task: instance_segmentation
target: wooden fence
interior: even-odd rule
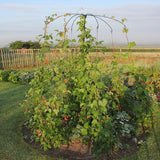
[[[5,69],[24,68],[33,67],[37,67],[41,65],[41,62],[40,58],[38,58],[40,51],[39,49],[20,49],[14,50],[0,49],[0,69]],[[73,55],[79,51],[79,48],[72,48],[68,49],[68,52],[63,52],[62,49],[56,48],[58,49],[50,49],[50,51],[43,53],[45,54],[45,58],[49,60],[53,60],[53,59],[62,57],[66,56],[70,53]],[[96,48],[96,50],[93,50],[91,54],[92,57],[98,56],[100,57],[104,57],[107,55],[112,54],[112,50],[113,51],[111,48],[104,51],[103,52],[102,48]],[[160,52],[160,48],[155,49],[147,48],[148,49],[140,48],[136,48],[131,50],[133,52],[152,52],[152,51],[156,52]],[[115,51],[118,52],[125,52],[129,50],[126,48],[115,48]],[[102,54],[102,52],[104,53],[105,51],[105,54]]]
[[[40,50],[38,49],[23,49],[11,50],[7,50],[1,49],[0,52],[0,69],[8,69],[21,68],[36,67],[41,65],[41,61],[39,57]],[[45,52],[45,55],[46,59],[53,60],[54,58],[59,56],[59,54],[57,54],[61,51],[58,49],[52,49],[48,52]]]

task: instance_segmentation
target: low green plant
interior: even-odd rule
[[[34,72],[25,71],[17,70],[4,70],[0,72],[0,80],[3,81],[8,81],[14,83],[28,84],[34,77]]]
[[[14,70],[9,69],[11,70],[5,70],[1,71],[1,80],[4,81],[10,81],[8,80],[10,73]]]
[[[8,80],[9,81],[13,83],[18,83],[19,81],[19,77],[21,73],[20,71],[16,70],[12,71],[9,75]]]
[[[34,73],[30,72],[23,72],[18,76],[20,83],[24,84],[28,84],[34,77]]]

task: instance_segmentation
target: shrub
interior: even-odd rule
[[[42,57],[43,66],[38,69],[35,73],[34,78],[30,83],[31,87],[27,94],[27,98],[21,106],[25,108],[27,119],[26,124],[31,130],[34,136],[35,140],[40,142],[44,150],[54,147],[55,148],[59,147],[63,144],[68,144],[72,141],[77,140],[87,145],[89,149],[92,153],[101,154],[106,153],[118,146],[122,146],[120,139],[128,137],[134,137],[142,131],[144,131],[146,124],[151,125],[152,109],[152,100],[151,91],[153,90],[153,86],[148,86],[148,80],[144,74],[140,74],[134,66],[118,66],[117,61],[119,54],[114,54],[114,61],[109,65],[107,65],[105,70],[101,70],[101,65],[98,60],[92,61],[88,54],[94,42],[94,37],[91,36],[89,29],[84,30],[86,22],[82,14],[82,16],[79,23],[79,30],[83,33],[77,37],[79,37],[80,47],[81,53],[79,53],[75,56],[70,56],[51,62],[43,58],[44,51],[46,51],[45,45],[49,45],[48,41],[52,35],[44,36],[45,40],[43,48],[41,51],[40,57]],[[66,44],[62,32],[59,32],[60,36],[62,36],[63,41],[59,40],[59,44]],[[48,17],[45,22],[46,26],[55,18]],[[127,53],[124,57],[129,56]],[[131,47],[132,43],[128,45]],[[85,37],[87,41],[85,42]]]
[[[19,70],[2,70],[4,71],[0,71],[0,80],[4,81],[8,81],[14,83],[28,84],[34,77],[34,73],[32,72],[27,72]]]
[[[139,128],[143,128],[146,121],[152,117],[152,98],[149,94],[145,76],[130,72],[132,78],[132,82],[128,79],[128,75],[125,76],[122,68],[115,68],[115,65],[112,66],[112,70],[101,71],[99,67],[98,63],[92,63],[89,57],[81,55],[69,58],[69,60],[61,60],[49,66],[48,65],[41,67],[35,74],[35,78],[30,82],[31,87],[27,95],[28,99],[25,101],[24,106],[26,109],[28,127],[32,130],[36,141],[39,141],[45,150],[52,147],[60,147],[61,144],[69,143],[73,140],[77,140],[90,146],[92,146],[92,151],[96,153],[105,153],[114,148],[119,143],[119,139],[125,137],[135,137],[139,132]]]
[[[7,70],[1,71],[1,76],[2,78],[1,77],[2,81],[10,81],[8,80],[10,73],[14,70],[9,69],[11,70]]]

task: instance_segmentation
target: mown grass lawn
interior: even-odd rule
[[[19,104],[25,97],[25,91],[26,93],[28,87],[26,85],[22,85],[14,84],[6,82],[0,82],[0,160],[47,160],[51,158],[41,154],[37,151],[32,148],[27,144],[24,142],[22,132],[22,125],[24,121],[24,117],[23,110],[19,105]]]
[[[22,132],[22,125],[24,122],[25,118],[24,117],[23,110],[24,109],[20,108],[19,104],[25,97],[25,92],[27,91],[28,87],[29,86],[23,85],[14,84],[7,82],[0,82],[0,160],[54,160],[56,159],[42,154],[38,151],[31,147],[31,146],[24,142]],[[129,157],[121,158],[121,160],[159,160],[160,158],[160,113],[159,108],[155,108],[156,113],[155,122],[152,130],[149,136],[144,144],[140,147],[139,151]]]

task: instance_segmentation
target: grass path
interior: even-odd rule
[[[42,155],[32,148],[27,144],[23,141],[22,130],[21,126],[22,126],[24,119],[23,110],[24,109],[20,108],[19,103],[24,99],[25,91],[27,90],[27,86],[8,83],[6,82],[0,82],[0,160],[46,160],[50,159],[49,157]]]
[[[27,92],[27,86],[23,85],[14,84],[6,82],[0,82],[0,160],[55,160],[55,158],[52,158],[44,155],[40,153],[24,142],[22,134],[22,127],[21,127],[24,121],[24,118],[23,109],[19,107],[19,103],[26,97],[24,97],[26,90]],[[160,158],[160,113],[159,108],[156,108],[156,114],[155,123],[151,132],[150,135],[147,140],[140,148],[140,150],[131,156],[124,158],[120,159],[123,160],[159,160]]]

